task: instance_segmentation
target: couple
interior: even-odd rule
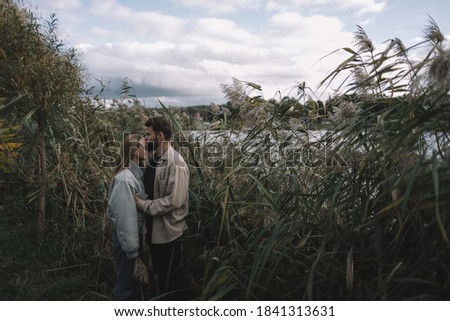
[[[185,218],[188,212],[189,169],[182,156],[172,148],[170,141],[172,134],[170,123],[161,116],[148,119],[145,125],[147,130],[143,136],[132,134],[125,137],[116,161],[115,173],[109,190],[108,205],[108,214],[113,227],[112,232],[116,273],[116,282],[114,292],[114,300],[141,300],[140,287],[140,280],[145,282],[146,268],[141,258],[143,254],[142,241],[145,237],[149,247],[154,269],[159,279],[159,294],[170,293],[174,294],[165,298],[181,298],[177,294],[182,290],[181,251],[181,237],[187,228]],[[144,172],[139,166],[140,163],[147,162],[147,150],[152,153]]]

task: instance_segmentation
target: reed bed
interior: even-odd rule
[[[190,119],[183,110],[163,105],[158,111],[142,107],[128,81],[124,81],[121,100],[106,103],[103,90],[97,96],[76,94],[76,101],[61,102],[62,113],[48,117],[45,138],[47,174],[44,181],[38,169],[42,167],[30,138],[37,134],[37,121],[30,113],[20,120],[10,108],[25,108],[33,98],[7,83],[12,91],[2,92],[2,117],[16,123],[11,128],[17,148],[9,159],[7,170],[2,170],[0,240],[2,245],[0,297],[5,300],[108,300],[111,296],[114,279],[109,225],[106,216],[106,191],[111,175],[112,161],[122,135],[127,132],[141,132],[144,119],[158,112],[170,118],[176,131],[174,145],[185,157],[191,169],[189,229],[186,235],[184,262],[189,298],[195,300],[450,300],[449,202],[450,198],[450,116],[448,51],[445,38],[431,18],[423,42],[407,49],[399,39],[389,40],[379,51],[362,28],[356,30],[354,48],[342,48],[350,56],[325,78],[320,86],[338,89],[335,96],[319,104],[306,86],[300,88],[294,109],[273,100],[265,100],[259,85],[235,80],[221,86],[232,110],[228,116],[214,119],[202,134],[192,134]],[[44,190],[46,197],[46,220],[43,238],[37,239],[36,202]],[[338,77],[345,82],[336,84]]]

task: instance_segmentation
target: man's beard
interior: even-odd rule
[[[155,141],[148,141],[146,146],[148,151],[152,152],[156,150],[157,146],[157,142]]]

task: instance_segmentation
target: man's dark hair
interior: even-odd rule
[[[148,119],[145,123],[146,128],[147,127],[152,127],[155,132],[162,132],[167,140],[170,140],[172,135],[172,131],[170,122],[165,119],[165,118],[161,116],[156,116],[158,117],[152,117]]]

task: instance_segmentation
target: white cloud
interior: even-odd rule
[[[219,19],[204,19],[197,21],[184,21],[183,25],[189,25],[193,34],[181,34],[177,37],[165,41],[145,42],[120,42],[84,48],[85,61],[96,74],[106,77],[121,76],[131,78],[135,83],[155,89],[179,91],[179,94],[197,96],[197,102],[213,94],[216,101],[223,101],[223,95],[220,91],[220,84],[229,82],[232,77],[263,84],[264,95],[269,98],[274,96],[277,91],[289,90],[295,83],[305,80],[313,87],[325,76],[325,72],[331,68],[329,64],[325,67],[315,66],[320,58],[337,48],[345,46],[351,34],[342,31],[342,24],[336,19],[319,16],[307,18],[296,14],[286,13],[274,16],[261,35],[251,34],[230,21]]]
[[[93,0],[89,5],[89,11],[96,15],[112,15],[111,19],[112,18],[126,18],[133,12],[127,7],[125,7],[119,4],[114,0]]]
[[[298,82],[306,81],[308,86],[315,88],[318,83],[325,77],[327,73],[339,64],[343,59],[342,54],[337,54],[327,57],[326,56],[335,50],[347,46],[353,40],[353,34],[349,32],[344,31],[342,22],[336,18],[319,15],[305,17],[297,13],[291,12],[285,12],[273,16],[266,27],[269,37],[265,39],[268,47],[277,48],[279,59],[284,59],[284,61],[272,60],[276,62],[275,67],[269,74],[283,86],[287,89],[291,86]]]
[[[91,29],[92,33],[97,37],[104,37],[104,38],[108,37],[112,37],[114,34],[114,32],[109,29],[105,28],[99,27],[96,26]]]
[[[109,25],[110,30],[114,30],[117,41],[123,41],[131,39],[144,39],[148,41],[150,39],[156,39],[166,37],[173,37],[180,34],[186,28],[185,23],[182,19],[155,11],[137,11],[119,4],[114,0],[94,0],[90,7],[89,11],[94,15],[100,19],[103,24]]]
[[[301,10],[303,11],[308,10],[341,10],[347,10],[354,11],[354,13],[358,15],[365,14],[377,13],[381,11],[385,8],[387,1],[369,0],[342,0],[338,1],[332,0],[318,0],[314,1],[306,0],[268,0],[266,3],[266,9],[270,11],[277,11],[284,12],[282,11]]]
[[[199,19],[195,24],[196,30],[196,34],[205,39],[220,39],[225,40],[231,42],[238,41],[242,43],[253,42],[257,41],[257,37],[244,29],[239,27],[232,21],[224,19],[210,18],[205,18],[203,19]]]
[[[116,80],[128,77],[140,90],[138,96],[149,99],[156,97],[165,98],[168,102],[181,104],[219,102],[224,100],[219,84],[230,82],[232,77],[261,84],[266,98],[274,97],[278,91],[287,94],[297,82],[307,81],[308,86],[314,87],[325,76],[326,72],[336,66],[341,61],[338,55],[320,60],[324,56],[336,49],[348,46],[352,39],[352,34],[344,30],[342,21],[334,17],[319,14],[311,15],[297,11],[276,11],[272,17],[267,18],[267,13],[261,17],[261,25],[250,30],[246,24],[223,18],[187,15],[183,18],[169,14],[164,11],[133,9],[131,3],[114,0],[94,0],[81,13],[85,20],[89,22],[87,32],[72,26],[72,33],[78,40],[77,48],[82,51],[84,62],[90,72],[97,78]],[[212,13],[231,12],[261,6],[268,1],[244,0],[228,1],[190,0],[177,2],[181,5],[194,6]],[[293,10],[303,1],[286,1]],[[317,0],[318,5],[329,4],[329,0]],[[283,1],[271,1],[279,5]],[[366,5],[375,2],[366,0]]]
[[[320,16],[303,17],[302,15],[295,13],[281,13],[272,17],[266,28],[269,36],[265,41],[269,42],[269,46],[283,51],[283,55],[291,59],[295,56],[300,57],[307,58],[310,53],[316,55],[314,60],[309,60],[303,59],[304,63],[312,65],[323,56],[334,50],[347,45],[352,41],[353,35],[343,30],[343,24],[339,19],[330,17]]]
[[[37,9],[51,12],[55,12],[76,10],[82,8],[82,1],[80,0],[61,0],[57,1],[53,0],[41,0],[37,1],[31,1],[39,8]]]
[[[386,6],[387,5],[387,1],[368,0],[340,0],[338,3],[339,7],[343,8],[344,9],[355,9],[358,16],[359,15],[377,13],[381,12]]]
[[[172,1],[180,5],[190,8],[199,8],[204,10],[210,14],[233,13],[237,13],[240,9],[251,10],[255,9],[260,7],[264,1],[262,0],[206,0],[176,0]]]

